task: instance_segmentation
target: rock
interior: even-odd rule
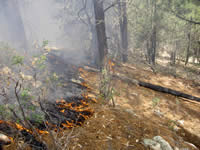
[[[145,139],[144,138],[143,143],[145,147],[149,147],[154,150],[173,150],[169,143],[166,141],[160,136],[156,136],[152,139]]]
[[[161,145],[153,140],[149,139],[145,139],[144,138],[143,143],[145,147],[149,147],[154,150],[162,150],[161,147]]]
[[[137,116],[133,110],[131,109],[126,109],[125,111],[129,113],[134,116]]]
[[[5,75],[11,74],[12,72],[10,68],[6,67],[5,66],[2,70],[2,73]]]
[[[7,137],[9,136],[3,135],[5,134],[0,133],[0,145],[7,145],[11,144],[11,140]]]
[[[166,141],[160,136],[156,136],[152,139],[157,142],[161,145],[161,149],[164,150],[173,150],[169,143]]]
[[[193,144],[188,142],[183,142],[186,144],[192,147],[197,150],[199,149]]]
[[[184,120],[178,120],[177,123],[182,126],[184,126]]]
[[[181,128],[175,125],[173,128],[174,131],[178,132],[180,129]]]
[[[160,117],[163,117],[165,115],[159,110],[154,110],[154,114]]]
[[[179,150],[179,148],[178,147],[174,147],[174,150]]]

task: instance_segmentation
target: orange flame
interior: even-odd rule
[[[83,121],[81,121],[77,122],[73,120],[71,122],[67,121],[65,121],[65,123],[60,124],[65,128],[72,128],[78,125],[82,125],[84,120],[86,120],[90,117],[91,117],[94,112],[93,109],[89,108],[89,104],[88,101],[92,101],[96,103],[98,101],[94,98],[90,98],[88,95],[88,91],[92,90],[86,82],[82,82],[81,85],[87,88],[87,90],[86,92],[82,94],[83,98],[83,100],[80,100],[80,104],[77,104],[73,102],[69,103],[66,102],[63,98],[56,100],[57,107],[58,107],[60,112],[63,113],[64,113],[68,110],[67,109],[75,110],[73,111],[79,112],[79,117],[83,117],[85,119],[79,119]],[[0,120],[0,124],[6,124],[13,128],[14,128],[20,131],[24,130],[32,134],[33,134],[33,131],[24,127],[21,125],[17,123],[14,123],[7,121]],[[51,129],[52,129],[57,132],[58,131],[62,131],[62,128],[50,123],[46,121],[46,125]],[[87,72],[87,71],[82,68],[79,68],[80,75],[83,79],[86,78]],[[40,134],[47,134],[50,132],[37,129],[35,130]],[[109,62],[110,66],[114,66],[114,62],[113,64],[110,60]],[[8,137],[12,140],[10,141],[14,141],[12,137]],[[81,112],[86,112],[86,114],[84,114]]]

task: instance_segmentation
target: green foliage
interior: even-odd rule
[[[45,63],[47,59],[48,58],[44,55],[39,55],[41,56],[37,56],[35,57],[36,59],[35,63],[36,67],[40,69],[40,70],[44,70],[46,68],[46,64]]]
[[[58,75],[54,72],[50,77],[50,80],[53,82],[57,82],[59,79]]]
[[[35,111],[36,110],[36,106],[34,105],[29,105],[27,109],[32,110],[30,111]]]
[[[24,57],[22,56],[13,56],[12,59],[12,65],[23,65],[24,61]]]
[[[160,101],[160,99],[158,98],[153,98],[152,101],[152,105],[154,108],[159,105]]]
[[[6,107],[4,105],[0,105],[0,116],[5,116],[6,111]]]
[[[48,40],[44,40],[42,44],[42,47],[44,47],[48,45],[49,41]]]
[[[108,99],[110,100],[114,98],[114,96],[118,94],[118,93],[115,88],[112,87],[109,93],[108,94]]]
[[[168,128],[173,131],[175,126],[176,126],[176,121],[172,120],[169,120],[168,124]]]
[[[19,94],[21,94],[21,98],[22,100],[26,100],[30,98],[31,97],[30,94],[30,90],[28,89],[23,89],[21,93]]]
[[[34,113],[31,115],[31,119],[32,119],[38,123],[42,123],[44,119],[43,115],[38,113]]]
[[[199,6],[200,6],[200,1],[198,0],[191,0],[194,5]]]
[[[99,97],[104,100],[105,100],[106,103],[110,101],[112,101],[113,107],[115,107],[114,96],[118,94],[119,94],[113,86],[112,79],[113,68],[109,65],[111,65],[108,61],[108,65],[107,63],[102,70],[101,77],[100,87],[99,91],[100,89],[100,93]]]
[[[12,115],[11,114],[11,113],[8,108],[8,106],[4,105],[0,105],[0,117],[4,117],[1,119],[6,119],[4,120],[9,119],[10,119]]]
[[[20,52],[18,52],[8,44],[3,42],[0,42],[0,65],[5,65],[10,68],[14,65],[22,65],[24,60],[20,54],[18,53]]]
[[[102,97],[107,98],[108,98],[108,96],[110,92],[109,88],[110,82],[110,78],[111,80],[108,70],[104,68],[103,70],[102,68],[102,78],[100,88],[100,93]]]
[[[36,110],[36,106],[31,103],[31,101],[33,98],[33,96],[31,96],[30,91],[30,89],[29,89],[25,88],[27,89],[23,89],[20,94],[21,103],[24,108],[25,109],[29,111],[35,111]]]
[[[177,57],[185,58],[184,51],[186,51],[188,44],[189,22],[186,21],[176,16],[176,14],[184,18],[198,22],[200,22],[200,17],[199,0],[172,0],[168,1],[158,0],[156,2],[156,14],[154,14],[155,10],[154,6],[155,2],[154,0],[135,0],[129,4],[128,10],[129,26],[130,42],[130,47],[134,47],[135,53],[137,50],[140,54],[144,49],[143,54],[147,55],[148,40],[151,38],[152,29],[152,25],[156,24],[156,43],[157,51],[172,51],[176,50]],[[200,35],[200,26],[192,24],[191,29],[191,43],[191,47],[190,52],[192,57],[198,54],[193,50],[198,49],[199,45],[198,43]]]

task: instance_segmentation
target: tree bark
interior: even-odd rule
[[[151,36],[151,47],[150,51],[151,49],[150,60],[150,64],[155,65],[156,53],[156,49],[157,45],[156,47],[157,42],[156,44],[157,38],[156,34],[157,35],[156,25],[154,25],[153,30],[153,32]]]
[[[93,5],[94,3],[95,20],[96,29],[98,49],[98,56],[99,56],[96,61],[97,66],[98,66],[101,70],[104,65],[104,59],[108,52],[107,47],[107,39],[106,35],[105,20],[103,4],[103,1],[101,0],[94,0]]]
[[[172,51],[174,52],[171,52],[171,64],[173,67],[176,63],[176,50]]]
[[[189,33],[187,34],[188,40],[188,46],[186,52],[186,57],[185,64],[186,66],[189,60],[190,54],[191,38],[191,24],[189,24]]]
[[[122,53],[122,60],[123,62],[127,62],[128,60],[128,53],[127,55],[128,51],[128,28],[127,13],[127,5],[125,0],[118,0],[119,15],[119,19],[120,29],[121,37]]]
[[[173,67],[176,63],[176,59],[177,49],[178,48],[177,43],[177,38],[175,34],[174,35],[175,31],[172,33],[172,34],[172,39],[176,38],[175,39],[174,44],[175,46],[172,51],[171,54],[171,58],[170,56],[171,61],[172,62],[170,62]],[[176,22],[175,24],[175,27],[174,27],[176,31]]]
[[[157,15],[157,6],[156,1],[153,1],[153,22],[152,27],[153,25],[152,29],[152,33],[151,42],[152,46],[151,44],[151,52],[152,50],[151,55],[151,64],[154,65],[155,65],[156,52],[157,46],[157,17],[156,19]]]
[[[148,60],[149,64],[154,65],[155,65],[156,57],[157,41],[157,6],[156,1],[151,1],[151,23],[152,29],[151,27],[151,32],[147,40],[147,52]]]
[[[200,64],[200,41],[198,41],[198,45],[197,58],[198,63]]]

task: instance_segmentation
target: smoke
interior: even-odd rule
[[[10,43],[12,42],[14,46],[26,46],[24,45],[25,41],[25,32],[23,27],[23,23],[19,13],[19,9],[17,6],[15,1],[7,0],[9,1],[0,1],[1,2],[0,7],[1,5],[0,14],[0,40],[3,41]]]
[[[74,8],[66,7],[66,5],[69,6],[68,4],[58,0],[5,0],[0,0],[0,41],[6,42],[12,47],[19,49],[23,48],[28,52],[33,49],[35,43],[42,45],[43,40],[48,40],[48,46],[52,47],[56,47],[62,50],[65,58],[72,60],[77,63],[81,63],[81,62],[86,60],[86,49],[88,49],[88,44],[89,36],[87,27],[83,24],[81,24],[77,14],[78,14],[79,8],[82,8],[81,4],[68,1],[68,3],[73,3]]]
[[[39,1],[41,0],[37,0],[33,1],[26,1],[26,3],[23,3],[23,1],[19,1],[19,3],[18,3],[20,7],[21,17],[23,18],[24,26],[26,31],[26,35],[28,40],[34,42],[32,41],[36,40],[40,43],[45,40],[48,40],[50,44],[56,46],[56,39],[61,35],[61,31],[59,29],[59,25],[60,27],[59,21],[54,18],[54,17],[57,13],[57,8],[58,10],[56,3],[52,3],[54,2],[51,0],[45,0]]]

